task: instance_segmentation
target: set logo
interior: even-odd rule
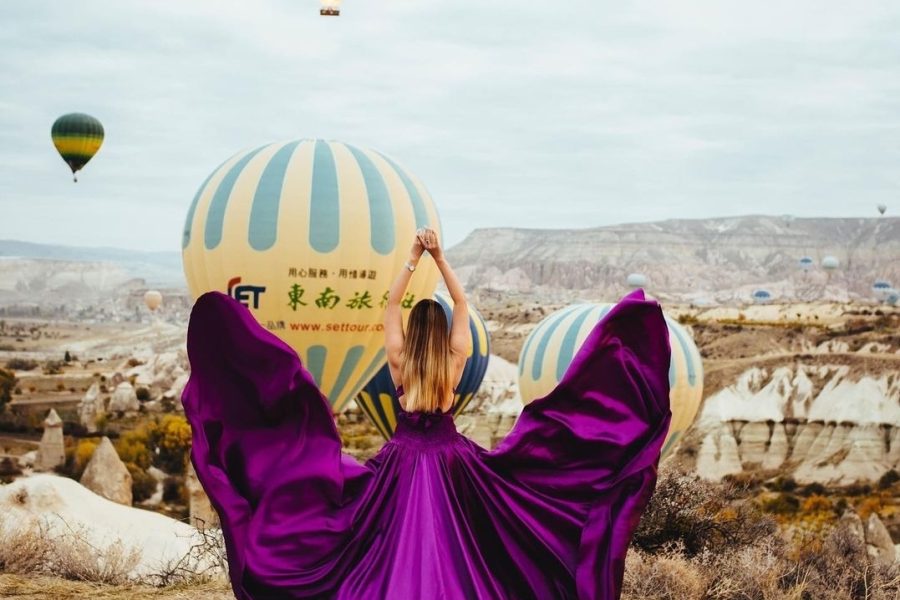
[[[248,284],[240,285],[242,277],[234,277],[228,281],[227,289],[228,295],[249,308],[258,309],[260,297],[266,290],[265,286],[246,285]]]

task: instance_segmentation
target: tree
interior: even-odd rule
[[[4,369],[0,369],[0,413],[4,410],[7,403],[11,401],[13,391],[15,388],[18,381],[12,372]]]

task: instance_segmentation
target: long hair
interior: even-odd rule
[[[439,303],[431,299],[423,299],[414,306],[410,314],[401,357],[401,378],[406,399],[406,410],[433,412],[442,406],[452,391],[450,364],[449,328],[444,310]]]

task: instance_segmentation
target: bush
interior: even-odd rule
[[[132,477],[132,486],[133,502],[137,503],[148,499],[155,493],[157,486],[157,480],[144,469],[132,462],[126,462],[125,465]]]
[[[55,375],[63,373],[63,364],[61,361],[49,360],[44,363],[43,369],[43,373],[46,375]]]
[[[780,515],[788,515],[796,513],[800,507],[800,500],[795,496],[788,493],[780,493],[773,496],[761,499],[760,504],[761,509],[765,512]]]
[[[900,481],[900,473],[893,469],[890,469],[882,475],[878,482],[878,488],[882,490],[889,488],[896,482]]]
[[[0,413],[4,410],[6,404],[12,400],[12,392],[16,387],[18,381],[12,372],[0,368]]]
[[[655,493],[643,515],[633,539],[633,545],[646,552],[653,552],[676,545],[680,546],[687,556],[694,556],[704,552],[721,552],[750,543],[755,539],[771,535],[776,529],[776,524],[772,519],[760,513],[759,509],[750,502],[735,500],[736,487],[729,485],[716,485],[693,476],[677,474],[666,474],[658,481]]]
[[[144,362],[138,359],[134,358],[130,358],[126,363],[128,367],[136,367],[144,364]]]
[[[38,367],[39,363],[34,360],[15,357],[10,359],[6,363],[6,368],[15,371],[30,371]]]
[[[139,401],[144,402],[149,401],[151,396],[149,388],[144,387],[138,387],[135,391],[136,397]]]
[[[163,483],[163,501],[176,504],[187,504],[188,497],[183,478],[179,477],[171,476],[165,479]]]

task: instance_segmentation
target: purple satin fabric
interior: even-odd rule
[[[403,599],[618,599],[628,543],[655,485],[658,460],[670,419],[668,377],[670,353],[667,329],[659,306],[636,291],[623,298],[592,331],[554,392],[527,405],[511,432],[495,451],[487,452],[457,432],[450,414],[399,412],[396,434],[377,455],[362,465],[343,453],[329,404],[290,347],[259,325],[247,309],[223,293],[211,292],[200,297],[193,308],[187,338],[192,373],[182,399],[193,433],[192,463],[223,524],[233,591],[239,600],[322,598],[346,600]]]

